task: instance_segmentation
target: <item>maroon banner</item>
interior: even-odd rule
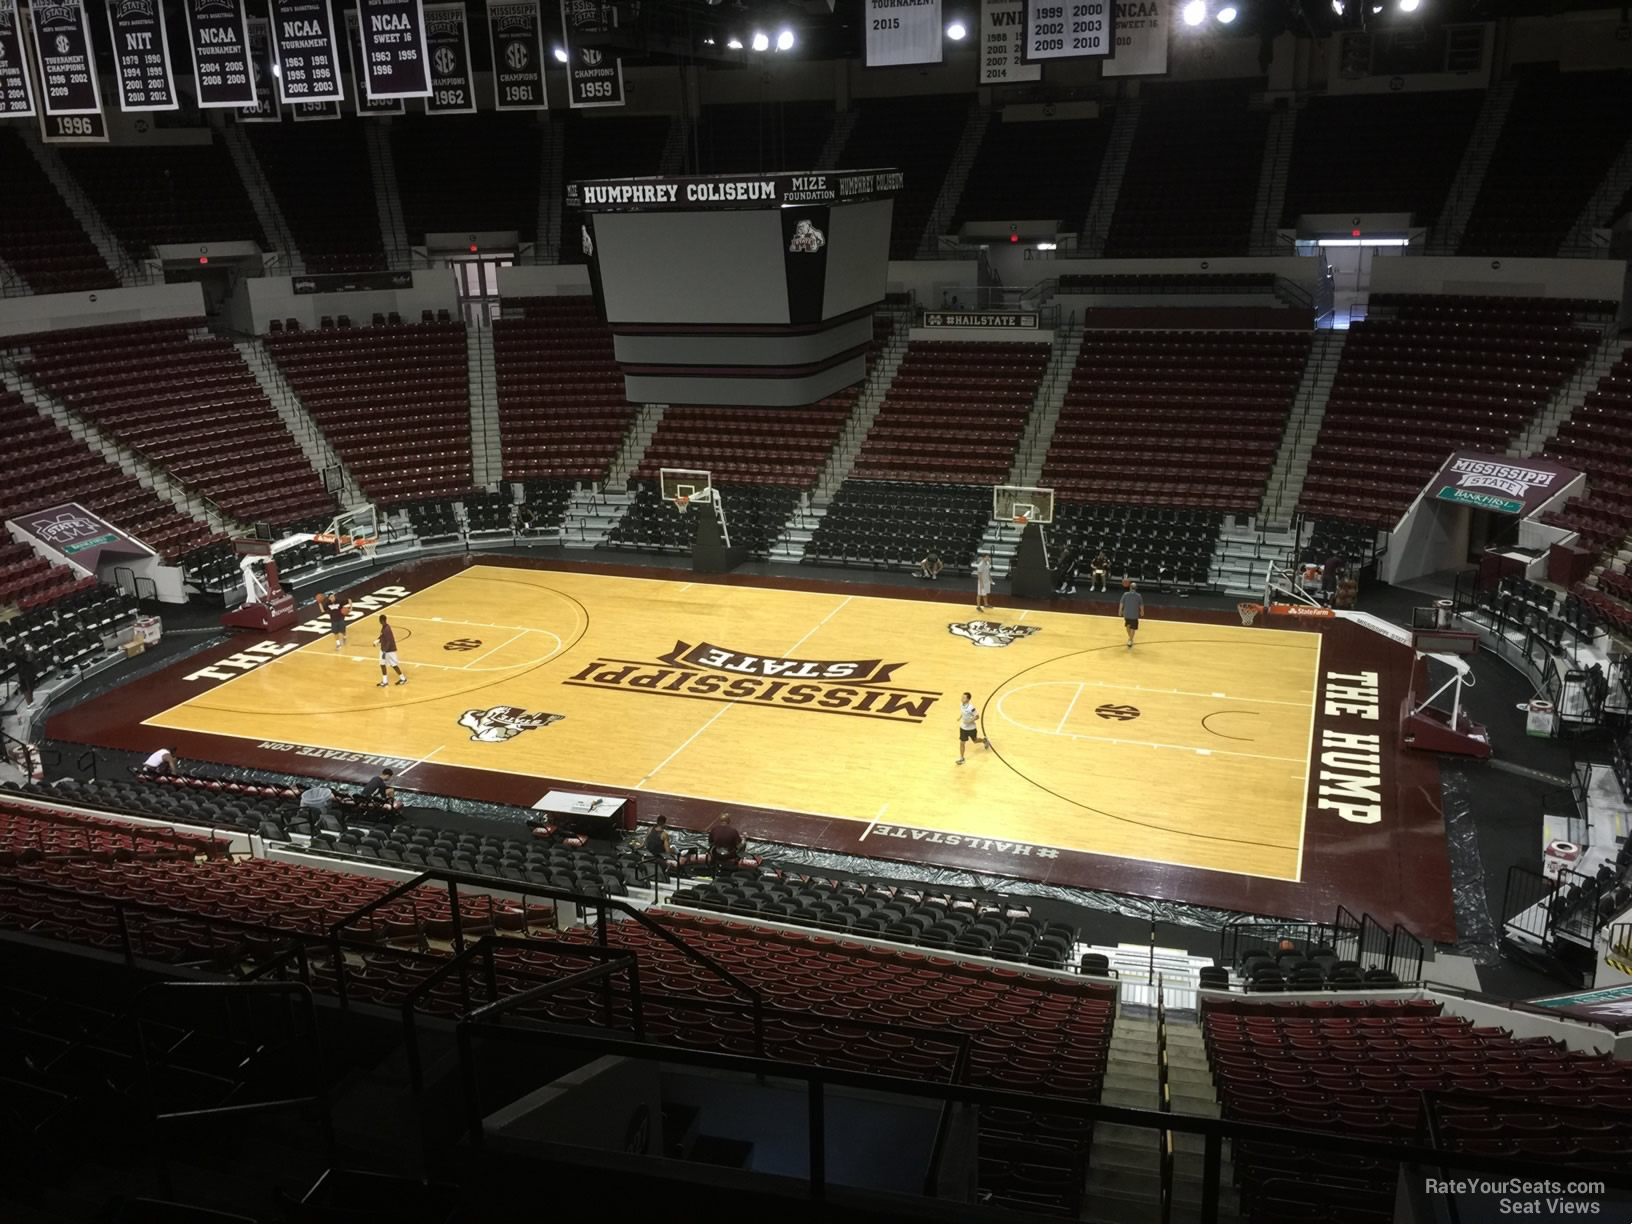
[[[1581,474],[1543,458],[1518,459],[1507,456],[1470,451],[1454,452],[1428,487],[1432,498],[1511,515],[1527,516],[1534,513]]]

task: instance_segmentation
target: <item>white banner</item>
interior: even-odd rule
[[[1024,23],[1024,0],[981,0],[981,51],[979,81],[981,85],[1039,81],[1042,74],[1042,64],[1027,64],[1022,59],[1021,46]]]
[[[1114,50],[1114,30],[1115,0],[1026,0],[1026,16],[1024,54],[1028,61],[1110,57]]]
[[[865,40],[865,66],[884,67],[942,63],[942,33],[941,0],[864,0]]]
[[[1173,12],[1171,0],[1120,0],[1116,5],[1114,58],[1103,64],[1102,75],[1109,77],[1164,75],[1168,72],[1169,36]]]

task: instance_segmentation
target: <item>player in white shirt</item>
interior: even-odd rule
[[[983,611],[989,609],[992,589],[992,569],[990,553],[982,552],[975,566],[975,574],[977,587],[976,610]]]
[[[160,748],[149,755],[144,762],[143,767],[148,772],[173,775],[177,773],[177,765],[173,751],[169,748]]]
[[[989,739],[982,737],[978,728],[979,713],[973,703],[971,693],[965,692],[961,697],[959,716],[959,745],[960,753],[956,763],[961,764],[965,763],[965,743],[972,741],[982,742],[987,751],[991,749]]]

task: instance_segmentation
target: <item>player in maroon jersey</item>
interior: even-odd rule
[[[380,630],[374,644],[379,648],[381,677],[378,687],[386,687],[389,683],[387,669],[394,670],[398,677],[397,684],[407,684],[408,679],[401,669],[398,659],[396,641],[393,628],[389,624],[386,616],[382,614],[379,618]]]

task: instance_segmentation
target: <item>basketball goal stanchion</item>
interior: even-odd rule
[[[659,493],[683,516],[694,508],[703,511],[698,518],[692,543],[693,569],[698,572],[710,573],[727,572],[747,559],[746,551],[732,546],[723,496],[714,485],[709,471],[701,469],[660,468],[659,474]]]
[[[1011,594],[1020,598],[1048,599],[1053,597],[1054,585],[1047,551],[1046,526],[1052,524],[1054,516],[1054,493],[1053,489],[1031,486],[993,485],[993,521],[1016,528],[1020,533],[1016,553],[1009,570]]]

